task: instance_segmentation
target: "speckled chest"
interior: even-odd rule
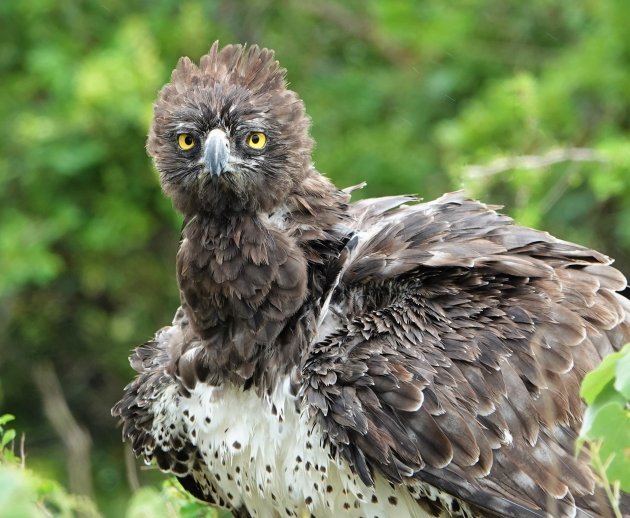
[[[155,436],[162,434],[166,442],[169,435],[184,438],[198,453],[197,460],[190,473],[201,490],[219,504],[232,509],[247,509],[250,515],[264,517],[295,516],[346,516],[350,517],[427,516],[415,501],[420,495],[402,486],[394,486],[377,474],[374,487],[368,487],[352,473],[346,461],[333,455],[322,439],[319,429],[300,408],[297,398],[289,393],[288,378],[270,395],[261,397],[255,391],[229,386],[214,387],[199,383],[188,397],[179,396],[174,386],[156,402],[157,407],[166,407],[166,412],[157,412],[153,427]]]

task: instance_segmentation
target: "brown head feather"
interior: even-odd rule
[[[171,81],[162,88],[154,108],[154,114],[147,142],[147,149],[159,172],[163,191],[171,197],[176,208],[188,217],[201,212],[220,214],[227,210],[248,212],[269,211],[283,203],[291,191],[296,189],[312,170],[311,157],[313,142],[309,134],[310,121],[297,94],[286,88],[286,70],[280,67],[272,51],[255,46],[229,45],[219,50],[216,41],[197,66],[187,57],[181,58],[171,77]],[[204,140],[214,128],[225,132],[230,144],[230,167],[228,173],[216,179],[205,176],[201,160]],[[267,143],[264,153],[254,153],[243,144],[251,131],[261,131],[267,135]],[[177,136],[182,133],[189,133],[195,138],[196,147],[185,153],[177,146]]]

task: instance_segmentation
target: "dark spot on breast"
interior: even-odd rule
[[[349,510],[351,506],[350,505],[348,502],[345,502],[343,505],[344,509]]]
[[[397,505],[397,498],[393,496],[391,496],[388,498],[388,502],[392,505]]]
[[[326,487],[326,491],[327,493],[331,493],[333,491],[333,487],[331,485],[327,485]]]
[[[273,472],[272,471],[271,466],[267,464],[266,467],[266,471],[269,473]]]
[[[372,503],[378,503],[378,499],[376,495],[372,495],[371,500]]]
[[[311,496],[307,496],[304,501],[306,505],[310,505],[312,502],[313,501]]]
[[[205,421],[208,425],[211,421],[210,417],[205,417]]]
[[[303,462],[302,461],[302,459],[300,455],[299,454],[296,458],[296,461],[299,463]]]
[[[232,445],[236,450],[241,449],[241,443],[238,441],[234,441]]]
[[[237,474],[240,473],[241,469],[240,470],[240,466],[236,466],[235,470]]]

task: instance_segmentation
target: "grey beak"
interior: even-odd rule
[[[211,176],[216,177],[220,176],[225,170],[228,164],[230,154],[229,143],[226,133],[219,129],[214,129],[209,133],[205,142],[204,149],[203,163]]]

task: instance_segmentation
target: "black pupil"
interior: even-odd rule
[[[186,135],[184,138],[184,140],[185,144],[189,146],[193,144],[193,140],[191,136],[190,135]]]
[[[258,134],[253,134],[251,138],[251,142],[254,144],[258,144],[260,140],[260,138]]]

